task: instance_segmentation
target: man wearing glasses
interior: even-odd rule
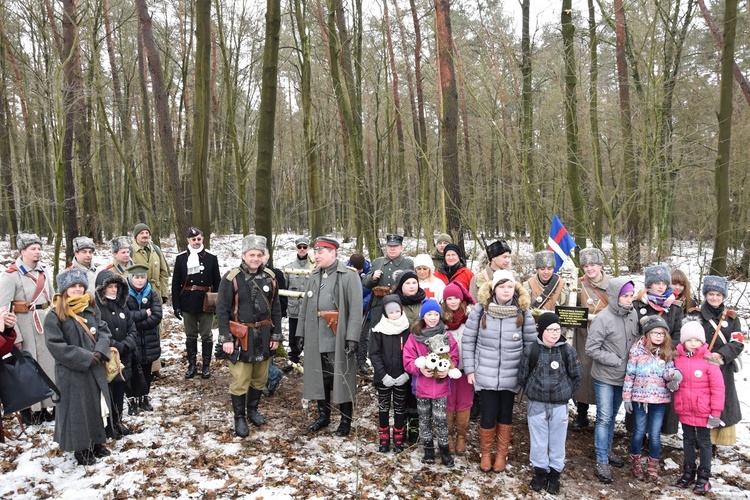
[[[188,250],[179,254],[176,258],[172,283],[172,299],[175,318],[184,321],[188,367],[185,377],[189,379],[197,375],[197,356],[199,335],[201,340],[203,362],[201,378],[206,379],[210,377],[210,366],[213,347],[212,326],[214,316],[213,312],[204,312],[204,300],[206,292],[217,292],[221,278],[217,257],[205,249],[203,245],[204,236],[201,230],[190,226],[187,235]]]
[[[287,285],[287,290],[294,291],[303,292],[307,290],[307,284],[309,277],[309,271],[315,267],[314,262],[310,259],[309,250],[309,246],[310,240],[303,236],[295,240],[296,252],[296,259],[283,266],[284,275]],[[289,320],[289,344],[290,348],[289,359],[292,363],[298,364],[300,361],[301,350],[298,345],[296,334],[298,323],[301,299],[292,297],[288,298],[287,312]],[[293,365],[289,364],[283,368],[283,372],[290,372]]]

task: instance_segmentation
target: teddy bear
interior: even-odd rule
[[[448,333],[435,335],[425,340],[425,344],[430,351],[427,355],[416,358],[414,362],[417,368],[426,368],[432,370],[435,376],[440,372],[448,371],[448,378],[457,379],[461,377],[461,371],[453,365],[450,355],[450,338]],[[445,379],[438,379],[439,382]]]

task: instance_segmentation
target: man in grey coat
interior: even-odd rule
[[[339,243],[331,238],[318,237],[314,244],[314,256],[316,268],[310,276],[307,289],[300,307],[300,320],[296,334],[300,348],[305,347],[304,398],[317,401],[319,416],[307,429],[312,432],[316,432],[330,425],[331,404],[338,404],[342,417],[335,434],[342,437],[350,434],[356,388],[356,356],[362,323],[362,290],[359,276],[337,259]]]

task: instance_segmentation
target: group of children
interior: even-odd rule
[[[569,401],[581,383],[582,370],[577,351],[567,342],[557,314],[545,312],[534,323],[526,290],[516,284],[513,273],[500,269],[479,293],[477,304],[462,284],[449,283],[442,292],[442,305],[432,298],[421,300],[418,319],[410,322],[404,310],[402,284],[415,278],[410,274],[399,282],[398,293],[384,298],[383,316],[372,330],[371,354],[379,405],[379,452],[391,450],[390,408],[394,408],[393,447],[396,452],[403,451],[408,407],[416,404],[425,463],[435,463],[434,435],[443,465],[454,466],[453,453],[464,453],[474,390],[481,391],[480,468],[484,471],[503,472],[512,429],[512,412],[516,394],[524,388],[530,437],[530,460],[534,468],[530,489],[558,494],[560,474],[564,465]],[[609,464],[618,458],[611,453],[615,417],[622,401],[634,420],[629,457],[634,478],[656,482],[660,457],[662,425],[666,412],[675,411],[684,430],[684,472],[675,485],[684,489],[694,484],[694,493],[703,494],[710,490],[711,442],[710,429],[724,425],[719,418],[724,408],[724,382],[716,357],[710,354],[703,325],[698,320],[672,327],[660,312],[639,317],[632,303],[642,298],[657,309],[673,304],[672,290],[659,279],[647,284],[647,292],[635,298],[633,282],[621,277],[611,280],[608,289],[610,305],[593,320],[585,351],[592,359],[597,401],[597,421],[595,433],[596,475],[606,483],[612,480]],[[646,466],[642,463],[641,450],[645,436],[649,436]],[[701,460],[695,465],[696,448]]]

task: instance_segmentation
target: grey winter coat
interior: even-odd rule
[[[73,318],[67,318],[62,324],[53,310],[46,316],[44,324],[46,344],[55,362],[56,384],[60,390],[61,396],[55,411],[54,439],[62,450],[79,451],[87,449],[94,444],[106,442],[105,428],[102,420],[100,403],[102,394],[111,413],[111,406],[105,368],[102,364],[97,363],[91,366],[95,351],[101,353],[103,361],[109,359],[110,333],[106,324],[92,307],[87,307],[80,315],[87,323],[97,342],[92,340],[80,324]]]
[[[611,280],[607,286],[608,306],[595,317],[591,324],[586,345],[586,352],[593,361],[591,371],[592,379],[615,386],[623,386],[625,377],[629,351],[633,344],[639,337],[639,329],[636,309],[626,309],[618,304],[619,292],[624,285],[632,280],[625,277],[618,277]]]
[[[475,374],[474,391],[486,390],[519,392],[521,386],[518,381],[518,373],[524,348],[537,340],[534,320],[530,311],[530,297],[520,284],[516,282],[517,306],[523,313],[523,322],[520,328],[516,326],[517,315],[502,319],[494,318],[484,312],[492,299],[491,283],[487,282],[479,289],[478,296],[479,300],[469,316],[463,333],[461,355],[465,374]],[[483,317],[486,321],[486,327],[481,326]]]
[[[304,269],[312,269],[316,265],[309,259],[310,253],[307,258],[302,260],[295,258],[290,262],[284,265],[283,269],[288,291],[299,291],[303,292],[307,290],[307,283],[309,279],[309,275],[305,274],[288,274],[285,269],[291,269],[295,270]],[[289,318],[298,318],[302,299],[298,298],[288,297],[287,314]]]
[[[335,272],[338,276],[334,289],[334,297],[338,297],[336,304],[339,316],[335,345],[335,352],[332,403],[337,404],[353,402],[356,390],[356,356],[347,356],[344,351],[346,340],[359,342],[362,325],[362,285],[357,272],[349,269],[342,262],[338,262]],[[305,360],[304,381],[304,398],[312,400],[324,400],[325,396],[318,332],[317,296],[320,286],[322,269],[316,269],[310,276],[306,293],[302,300],[296,337],[304,339]]]

